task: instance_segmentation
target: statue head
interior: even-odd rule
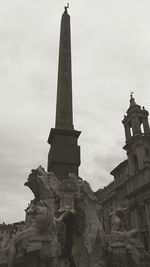
[[[126,208],[118,207],[117,209],[110,214],[111,218],[111,229],[113,230],[120,231],[124,231],[125,229],[124,225],[125,223],[125,216]]]
[[[44,231],[45,232],[53,222],[53,219],[50,208],[45,200],[42,200],[37,203],[31,206],[28,211],[27,210],[28,215],[32,216],[32,225],[36,226],[39,231],[42,232]]]

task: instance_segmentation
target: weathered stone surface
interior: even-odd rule
[[[117,210],[112,213],[111,220],[111,233],[109,239],[109,255],[110,259],[109,266],[112,267],[116,266],[123,267],[123,266],[128,267],[134,266],[137,267],[148,267],[150,262],[150,256],[148,252],[144,249],[144,245],[143,245],[138,237],[138,231],[137,229],[133,229],[130,231],[126,231],[124,227],[125,213],[126,209],[120,208],[117,209]]]
[[[93,191],[88,183],[76,175],[70,172],[69,177],[61,181],[52,173],[46,173],[42,167],[40,167],[30,173],[27,184],[34,194],[35,198],[26,210],[26,221],[24,227],[19,230],[9,246],[1,254],[1,266],[16,267],[32,266],[47,267],[114,267],[116,266],[123,267],[148,267],[150,258],[148,253],[145,250],[142,244],[137,237],[138,230],[126,231],[124,227],[124,218],[126,209],[119,208],[111,214],[111,234],[107,237],[103,229],[101,220],[102,208],[99,204]]]
[[[52,260],[56,262],[60,256],[60,249],[55,229],[55,223],[56,225],[55,219],[47,201],[41,200],[36,204],[31,206],[28,212],[32,218],[30,224],[22,231],[18,233],[12,241],[10,245],[9,254],[8,266],[13,267],[16,260],[20,259],[26,255],[34,254],[36,253],[39,260],[41,264],[47,262],[47,266],[50,266]]]
[[[42,167],[40,167],[30,173],[27,184],[34,194],[35,198],[26,210],[27,215],[25,225],[15,236],[10,245],[8,256],[8,267],[25,266],[54,266],[67,266],[86,267],[105,266],[104,257],[105,235],[100,222],[96,207],[96,198],[94,193],[87,182],[84,181],[79,177],[74,174],[70,174],[66,180],[59,181],[55,175],[46,173]],[[5,255],[2,262],[6,264],[7,262],[7,256]]]
[[[79,225],[76,228],[74,234],[74,241],[72,251],[73,256],[77,266],[81,267],[82,266],[88,267],[89,266],[93,267],[94,266],[105,266],[104,257],[105,245],[106,247],[105,239],[105,235],[97,213],[96,206],[97,201],[95,196],[89,185],[86,181],[80,180],[80,195],[77,200],[76,204],[78,220]],[[77,230],[79,226],[80,231]]]

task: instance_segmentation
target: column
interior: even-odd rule
[[[127,152],[128,159],[129,171],[130,176],[134,175],[134,167],[132,158],[132,154],[129,152]]]
[[[139,169],[142,169],[144,166],[145,156],[143,152],[143,146],[142,145],[138,145],[136,148],[136,152],[139,166]]]
[[[133,135],[135,135],[139,133],[141,133],[140,122],[139,123],[139,118],[134,116],[132,119],[132,123]]]
[[[146,116],[144,119],[143,117],[143,122],[144,132],[145,134],[150,133],[150,131],[148,119]]]
[[[128,140],[131,136],[130,126],[127,124],[123,127],[125,127],[125,132],[126,140]]]

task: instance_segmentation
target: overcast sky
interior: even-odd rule
[[[122,148],[125,142],[123,126],[121,122],[129,104],[130,89],[135,92],[136,102],[150,111],[150,0],[97,0],[93,1],[87,0],[72,0],[70,4],[72,39],[73,87],[74,119],[75,129],[83,131],[78,141],[81,147],[81,159],[80,176],[88,181],[95,190],[108,184],[114,178],[108,173],[127,157]],[[12,222],[24,219],[24,209],[33,197],[32,192],[23,185],[32,169],[42,165],[46,169],[49,147],[47,140],[50,129],[55,123],[56,90],[57,86],[58,53],[61,16],[66,2],[59,0],[52,1],[48,0],[0,0],[0,90],[1,94],[0,101],[0,169],[0,222]]]

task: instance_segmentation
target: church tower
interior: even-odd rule
[[[125,151],[126,149],[128,159],[129,169],[130,176],[132,176],[144,168],[147,164],[150,165],[150,130],[149,126],[148,117],[149,113],[148,112],[145,108],[138,105],[133,97],[133,93],[131,93],[130,100],[130,105],[127,111],[127,115],[124,116],[124,118],[122,122],[124,126],[125,130],[126,144],[124,147]]]
[[[52,171],[56,174],[62,176],[62,177],[68,175],[68,173],[74,173],[78,176],[78,169],[80,165],[80,148],[78,145],[78,138],[81,132],[74,130],[73,122],[72,87],[71,48],[70,18],[70,17],[67,11],[68,7],[65,7],[65,10],[62,16],[61,23],[60,37],[59,56],[58,76],[57,91],[56,117],[55,128],[52,128],[49,135],[48,142],[51,146],[48,157],[48,172]]]

